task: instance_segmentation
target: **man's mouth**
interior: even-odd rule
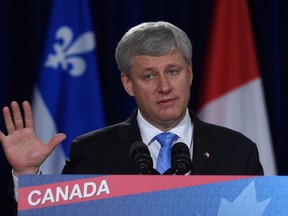
[[[162,106],[168,106],[174,104],[175,100],[175,98],[169,98],[167,99],[163,99],[158,101],[158,104]]]

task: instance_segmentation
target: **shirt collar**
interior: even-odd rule
[[[186,113],[184,117],[178,125],[177,125],[168,132],[171,132],[179,136],[177,142],[182,142],[188,145],[189,148],[192,143],[193,126],[189,113],[188,109],[187,107]],[[141,114],[140,110],[138,108],[137,119],[138,123],[142,139],[142,140],[146,145],[150,145],[156,135],[162,132],[163,132],[154,126],[144,119],[144,118]]]

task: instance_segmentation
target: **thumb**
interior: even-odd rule
[[[55,135],[46,143],[48,144],[44,145],[51,150],[49,151],[53,151],[56,147],[59,144],[64,140],[66,139],[66,135],[64,133],[60,133]]]

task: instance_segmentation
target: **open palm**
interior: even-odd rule
[[[52,152],[56,146],[66,138],[65,134],[57,134],[52,138],[45,144],[41,142],[36,133],[34,127],[34,123],[32,110],[30,104],[26,101],[23,102],[24,119],[21,113],[19,106],[17,102],[13,101],[11,105],[12,112],[8,107],[3,107],[3,114],[6,127],[8,135],[6,135],[0,131],[0,140],[2,144],[6,157],[10,164],[13,168],[16,175],[23,174],[35,174],[39,169],[41,165],[45,160]]]

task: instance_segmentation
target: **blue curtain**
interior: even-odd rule
[[[135,108],[134,100],[126,94],[121,84],[120,77],[114,58],[114,51],[117,43],[123,34],[132,26],[145,21],[165,20],[174,23],[186,32],[192,41],[193,45],[193,61],[194,79],[191,91],[192,97],[189,105],[193,110],[196,106],[197,98],[202,96],[199,90],[202,69],[204,64],[205,48],[210,21],[211,10],[213,6],[213,0],[186,0],[182,1],[164,0],[153,1],[149,0],[108,0],[104,1],[98,0],[90,0],[90,6],[93,24],[97,37],[97,46],[100,76],[105,112],[105,119],[107,124],[112,124],[126,119]],[[39,1],[35,0],[26,1],[8,0],[0,0],[0,106],[8,105],[12,100],[22,101],[31,99],[33,90],[38,74],[41,55],[43,49],[50,9],[50,0]],[[288,82],[288,2],[279,0],[250,0],[249,4],[253,23],[253,27],[263,82],[273,141],[279,174],[288,175],[288,151],[287,138]],[[0,148],[0,215],[9,215],[11,207],[7,200],[7,185],[10,180],[10,168],[4,156],[2,148]],[[0,122],[1,130],[5,130],[1,113]]]

